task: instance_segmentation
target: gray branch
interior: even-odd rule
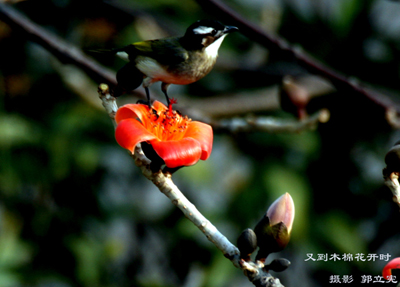
[[[236,118],[221,120],[217,122],[213,123],[213,127],[217,130],[221,130],[231,132],[242,132],[257,131],[273,133],[280,133],[284,132],[289,133],[293,133],[300,132],[306,130],[312,130],[316,128],[319,123],[326,123],[329,119],[329,110],[323,109],[306,119],[301,121],[297,120],[290,119],[286,119],[271,117],[253,117],[251,116],[243,118]]]
[[[230,242],[208,219],[204,217],[196,207],[188,200],[174,183],[170,173],[156,172],[151,171],[150,166],[150,160],[146,158],[139,144],[131,155],[134,160],[136,165],[141,169],[143,175],[148,179],[166,196],[170,199],[172,203],[180,209],[183,213],[207,238],[211,242],[223,253],[223,255],[231,261],[235,267],[240,268],[253,284],[260,287],[285,287],[281,284],[279,279],[273,277],[263,269],[264,265],[261,261],[253,262],[247,262],[240,258],[240,253],[237,247]],[[105,83],[99,86],[99,95],[104,107],[115,125],[115,114],[118,108],[115,99],[110,95],[108,87]]]

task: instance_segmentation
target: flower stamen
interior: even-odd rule
[[[173,98],[171,100],[170,98],[169,107],[168,105],[169,113],[170,114],[174,113],[173,112],[172,106],[173,104],[177,104],[178,100],[177,102],[177,99]]]
[[[172,104],[174,104],[178,101],[172,98],[168,109],[159,109],[157,110],[153,108],[149,110],[148,117],[150,123],[150,129],[159,139],[163,141],[174,140],[179,140],[183,138],[184,134],[188,127],[191,119],[186,116],[182,116],[178,111],[172,110]]]
[[[170,168],[193,165],[199,160],[206,160],[210,155],[212,148],[213,135],[212,128],[208,125],[191,119],[172,109],[172,104],[177,103],[174,99],[168,107],[159,102],[155,101],[150,109],[147,105],[139,104],[128,104],[119,108],[116,114],[116,123],[117,121],[116,136],[117,142],[123,147],[133,152],[136,145],[141,142],[146,142],[152,146],[154,150],[164,161],[166,166]]]

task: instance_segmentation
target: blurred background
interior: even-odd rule
[[[112,124],[97,97],[97,83],[71,65],[64,65],[42,47],[32,42],[0,20],[0,287],[138,286],[143,287],[221,287],[252,286],[248,279],[225,258],[141,173],[127,153],[115,142]],[[307,106],[309,114],[327,107],[331,119],[315,129],[298,133],[232,132],[216,129],[212,155],[208,160],[180,170],[173,175],[174,182],[208,219],[233,243],[243,229],[254,226],[275,199],[286,192],[290,193],[297,207],[291,241],[284,251],[267,259],[285,257],[293,264],[283,273],[273,273],[286,286],[328,286],[331,275],[352,276],[354,285],[361,283],[362,275],[378,276],[387,262],[383,259],[356,261],[355,254],[389,254],[390,259],[400,256],[399,208],[391,199],[391,193],[383,184],[384,155],[400,137],[400,132],[386,122],[382,107],[367,98],[348,91],[335,90],[324,80],[322,89],[310,93],[318,84],[303,85],[307,95],[314,94]],[[279,35],[333,69],[366,83],[391,98],[395,106],[398,102],[400,63],[400,5],[396,0],[236,0],[226,2],[247,19],[273,35]],[[297,79],[316,79],[283,53],[273,52],[249,40],[239,32],[226,37],[220,49],[217,64],[211,74],[196,83],[186,86],[171,86],[169,95],[178,99],[177,109],[182,109],[192,117],[214,122],[237,116],[273,116],[278,119],[297,121],[292,109],[278,103],[282,78],[289,75]],[[216,17],[206,12],[194,1],[159,0],[131,1],[26,0],[6,2],[48,31],[83,50],[124,46],[135,41],[182,35],[190,24],[199,19]],[[353,255],[353,261],[307,260],[310,253],[316,259],[322,254],[330,257],[336,253],[341,257],[345,254]],[[98,62],[116,72],[123,64],[121,59],[97,57]],[[119,103],[135,102],[139,97],[126,95],[118,99]],[[150,89],[153,97],[163,100],[157,83]]]

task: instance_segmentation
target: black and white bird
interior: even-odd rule
[[[150,95],[148,87],[155,82],[162,82],[161,88],[166,97],[168,106],[170,102],[167,91],[170,84],[185,85],[195,82],[202,78],[210,72],[216,62],[219,48],[225,37],[230,33],[238,30],[238,28],[233,26],[226,26],[217,21],[211,20],[199,20],[188,27],[183,37],[174,37],[138,42],[129,45],[122,48],[111,50],[118,56],[129,61],[127,64],[118,71],[116,76],[119,88],[119,95],[123,92],[134,90],[143,83],[146,93],[148,104],[150,107]]]

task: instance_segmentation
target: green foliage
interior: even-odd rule
[[[128,155],[115,142],[112,125],[104,109],[90,103],[97,101],[96,83],[83,79],[92,89],[84,90],[64,81],[64,72],[55,59],[37,45],[28,41],[20,34],[0,21],[0,100],[0,287],[67,287],[71,286],[94,287],[135,286],[144,287],[193,286],[221,287],[250,286],[246,278],[150,183],[145,180]],[[233,242],[244,228],[253,228],[274,200],[286,192],[292,196],[296,210],[291,239],[286,249],[275,256],[285,257],[293,263],[285,272],[276,274],[286,286],[297,286],[299,277],[290,274],[302,274],[311,285],[327,286],[330,275],[354,275],[356,282],[359,274],[379,275],[384,262],[306,262],[306,253],[340,253],[390,253],[392,257],[400,256],[397,246],[392,246],[398,237],[399,214],[380,178],[384,154],[400,135],[388,127],[380,110],[368,100],[340,91],[326,101],[321,97],[312,102],[319,109],[320,101],[331,111],[331,119],[316,130],[297,134],[270,134],[258,132],[245,134],[216,134],[212,154],[208,161],[178,171],[173,176],[174,181],[189,199]],[[355,76],[371,84],[398,91],[398,80],[400,63],[398,39],[391,38],[389,28],[383,32],[378,27],[376,7],[390,1],[343,0],[339,1],[306,1],[309,5],[271,5],[270,1],[237,1],[234,7],[249,19],[273,33],[280,34],[291,43],[300,45],[324,62],[347,75]],[[196,3],[171,0],[137,1],[119,1],[123,8],[99,2],[45,0],[40,5],[35,1],[22,1],[14,6],[40,25],[83,49],[121,46],[137,40],[153,38],[161,33],[168,35],[181,35],[190,23],[201,18],[211,18]],[[217,66],[207,78],[192,85],[178,88],[177,99],[186,94],[185,104],[190,105],[193,95],[203,98],[236,91],[253,93],[257,88],[280,83],[291,59],[265,50],[238,33],[227,38],[221,48]],[[97,59],[105,65],[117,69],[121,63],[111,59]],[[261,113],[289,119],[293,116],[280,111]],[[135,102],[136,98],[123,96],[118,103]],[[88,101],[92,94],[95,100]]]

